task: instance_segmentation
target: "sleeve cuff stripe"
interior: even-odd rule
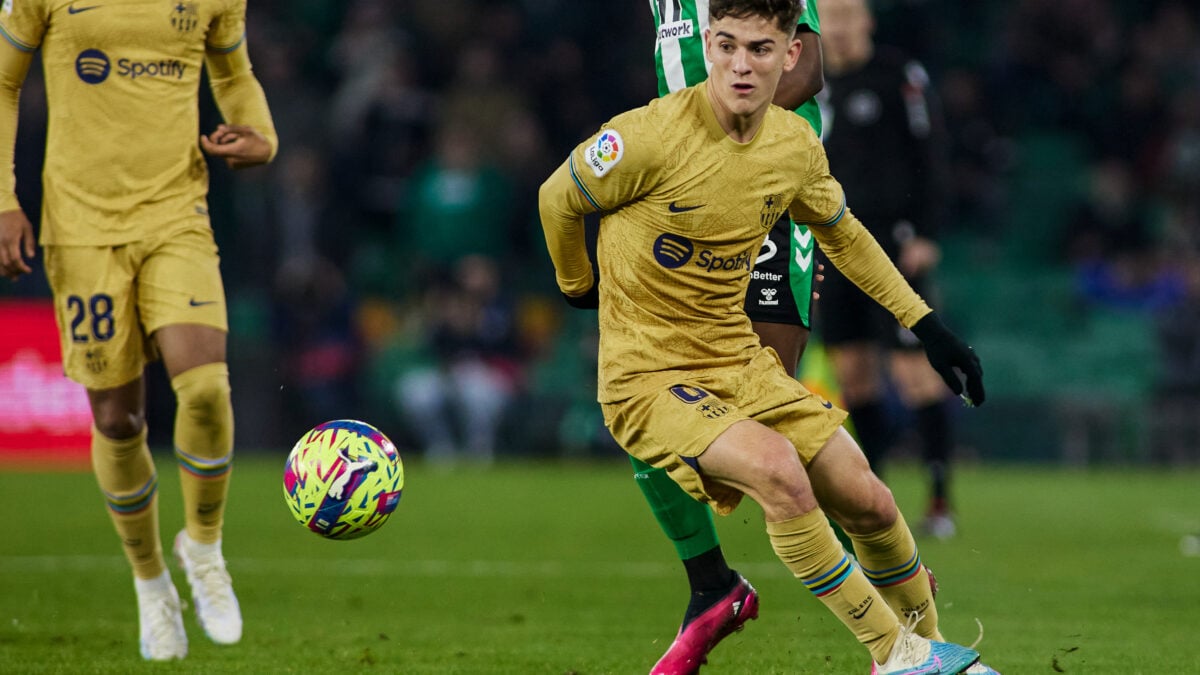
[[[0,26],[0,35],[10,44],[17,49],[24,52],[31,52],[36,51],[37,46],[25,42],[19,39]]]
[[[245,35],[243,34],[235,43],[229,46],[222,46],[206,45],[206,51],[210,53],[224,54],[232,52],[239,48],[245,42]]]
[[[809,223],[810,226],[817,227],[826,227],[834,225],[842,219],[846,210],[846,205],[845,198],[844,195],[839,209],[833,216],[825,221],[817,223]]]
[[[573,182],[590,204],[598,211],[603,210],[601,206],[591,194],[586,187],[578,177],[576,171],[573,154],[568,161],[569,172]]]

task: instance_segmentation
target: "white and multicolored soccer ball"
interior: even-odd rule
[[[294,518],[311,531],[329,539],[351,539],[364,536],[380,528],[388,519],[399,503],[404,481],[402,461],[393,443],[379,429],[360,421],[343,419],[326,422],[307,432],[295,445],[288,456],[283,475],[283,487],[285,500]]]

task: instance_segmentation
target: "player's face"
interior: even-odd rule
[[[871,56],[871,38],[874,27],[872,16],[865,0],[822,0],[820,7],[822,30],[821,41],[825,66],[829,72],[837,74],[853,69],[866,62]]]
[[[772,100],[783,72],[794,67],[801,50],[801,43],[790,33],[782,30],[768,19],[760,17],[738,18],[726,16],[712,22],[705,35],[706,53],[712,65],[708,80],[709,92],[719,110],[740,117],[754,116],[763,113]]]

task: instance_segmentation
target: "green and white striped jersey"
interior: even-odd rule
[[[659,96],[697,84],[707,78],[710,65],[703,54],[703,33],[709,22],[709,0],[649,0],[656,30],[655,57]],[[805,0],[797,25],[820,35],[820,24],[816,0]],[[819,137],[822,129],[821,116],[815,99],[809,99],[795,111],[809,122]]]

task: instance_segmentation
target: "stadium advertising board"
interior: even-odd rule
[[[0,440],[0,465],[55,465],[85,463],[89,458],[91,417],[86,395],[82,387],[64,377],[52,303],[47,300],[11,300],[0,300]]]

